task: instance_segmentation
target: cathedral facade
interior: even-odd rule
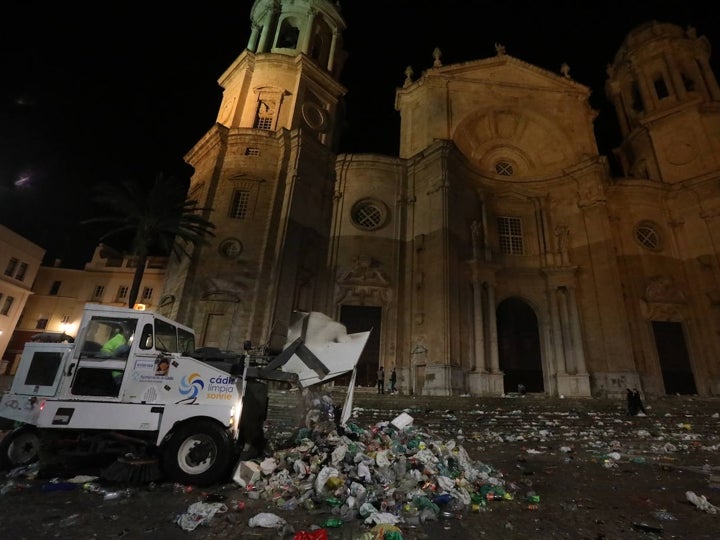
[[[197,329],[199,344],[239,351],[247,340],[273,348],[281,344],[292,310],[321,311],[345,323],[349,332],[373,330],[358,370],[358,383],[373,386],[378,365],[397,369],[399,390],[420,395],[496,396],[520,390],[555,396],[621,396],[629,386],[650,394],[720,395],[720,89],[709,65],[710,43],[692,29],[654,21],[635,29],[625,38],[607,72],[606,93],[615,107],[623,143],[614,151],[623,173],[614,175],[596,143],[589,88],[573,80],[566,69],[554,74],[509,55],[499,44],[493,57],[444,66],[437,50],[434,65],[416,77],[410,70],[395,99],[401,120],[399,156],[337,153],[345,90],[340,81],[345,56],[342,39],[345,22],[337,4],[328,0],[256,0],[250,12],[252,30],[248,46],[218,80],[224,91],[216,123],[185,157],[194,170],[188,196],[200,202],[217,228],[214,240],[168,268],[161,311]]]

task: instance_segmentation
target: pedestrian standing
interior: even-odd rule
[[[646,410],[643,403],[641,395],[638,389],[636,388],[631,389],[627,387],[626,391],[627,397],[627,416],[646,416]]]
[[[395,367],[393,367],[390,378],[390,389],[391,393],[395,393],[396,391],[397,374],[396,373]]]
[[[629,388],[626,388],[626,394],[627,416],[634,416],[637,414],[638,410],[634,397],[633,391]]]
[[[377,378],[378,394],[384,394],[384,384],[385,376],[384,367],[380,366],[377,373]]]
[[[632,398],[634,402],[636,411],[636,416],[646,416],[647,414],[646,409],[645,409],[641,395],[637,388],[633,388],[632,393]]]

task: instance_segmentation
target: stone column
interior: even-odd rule
[[[564,337],[569,331],[570,326],[569,321],[569,315],[567,301],[567,296],[564,287],[560,287],[556,290],[556,294],[559,300],[559,315],[561,332]],[[576,373],[576,367],[574,364],[574,353],[573,344],[571,339],[563,339],[563,349],[565,360],[565,364],[566,372],[571,373]]]
[[[499,366],[499,361],[498,342],[495,306],[495,294],[494,285],[487,284],[488,323],[490,338],[490,373],[497,373],[500,371]]]
[[[643,103],[644,110],[649,112],[654,111],[657,107],[654,91],[651,90],[646,77],[645,73],[635,68],[634,73],[637,78],[638,87]]]
[[[273,10],[269,10],[267,14],[263,23],[262,31],[260,36],[259,45],[257,51],[258,52],[262,53],[267,51],[272,47],[268,47],[268,38],[274,14]]]
[[[611,101],[612,101],[616,111],[616,116],[621,128],[621,132],[623,135],[627,134],[629,130],[629,126],[627,118],[628,114],[622,94],[614,91],[610,97]]]
[[[335,30],[333,33],[330,48],[327,69],[331,74],[334,68],[336,51],[339,33]]]
[[[305,25],[305,28],[303,29],[302,42],[300,45],[300,51],[308,56],[309,50],[310,42],[312,35],[312,31],[316,14],[315,10],[311,9],[308,14]]]
[[[260,34],[260,30],[257,24],[252,25],[251,35],[249,39],[248,48],[251,52],[256,52],[259,38]]]
[[[473,371],[485,371],[486,367],[485,352],[484,325],[484,320],[482,294],[483,283],[479,281],[472,282],[473,292],[473,318],[474,340],[474,356]]]
[[[720,100],[720,89],[716,80],[712,69],[706,57],[700,57],[698,60],[702,76],[713,100]]]
[[[558,306],[557,289],[553,288],[549,296],[549,303],[551,319],[551,325],[555,358],[556,371],[558,375],[566,374],[565,360],[563,350],[562,341],[563,343],[562,330],[559,314]]]
[[[687,99],[687,92],[676,61],[671,55],[665,54],[664,56],[667,67],[670,74],[677,99],[683,101]]]
[[[585,360],[579,314],[577,304],[575,291],[574,287],[567,287],[570,316],[570,323],[573,340],[577,374],[586,374],[587,370]]]

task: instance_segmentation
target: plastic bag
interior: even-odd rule
[[[338,466],[344,459],[348,449],[347,445],[339,445],[333,451],[331,455],[331,462],[334,466]]]
[[[402,520],[401,518],[390,513],[384,512],[375,512],[366,518],[363,522],[367,525],[375,524],[376,525],[394,525]]]
[[[263,460],[260,464],[260,468],[262,473],[267,476],[271,474],[278,466],[277,461],[273,458],[270,457]]]
[[[693,504],[699,509],[704,511],[710,514],[717,514],[719,509],[719,508],[710,503],[704,495],[697,496],[693,491],[687,491],[685,495],[687,500]]]
[[[192,531],[200,525],[209,522],[217,512],[223,513],[228,511],[227,506],[222,503],[211,503],[197,502],[189,505],[187,512],[179,516],[176,523],[184,530],[188,531]]]
[[[326,484],[328,479],[332,477],[336,477],[340,476],[340,472],[336,469],[332,467],[324,467],[318,474],[315,484],[315,489],[317,493],[322,494],[327,493]]]
[[[372,479],[370,470],[367,464],[360,462],[357,467],[357,473],[360,478],[368,484]]]
[[[250,518],[248,525],[251,527],[276,528],[280,528],[286,525],[286,520],[281,517],[271,513],[260,513]]]

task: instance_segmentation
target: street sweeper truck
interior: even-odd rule
[[[318,312],[295,312],[289,326],[285,346],[274,355],[251,355],[247,349],[238,354],[206,348],[196,350],[194,330],[153,312],[87,303],[76,338],[72,343],[27,342],[10,388],[0,399],[0,417],[14,421],[16,427],[0,440],[0,462],[4,468],[20,467],[40,459],[43,452],[54,454],[70,447],[75,456],[81,451],[92,455],[116,451],[120,454],[153,458],[167,480],[194,485],[210,485],[226,479],[237,461],[259,451],[263,441],[263,424],[267,410],[267,387],[271,380],[303,388],[329,381],[354,370],[370,333],[347,334],[343,325]]]

